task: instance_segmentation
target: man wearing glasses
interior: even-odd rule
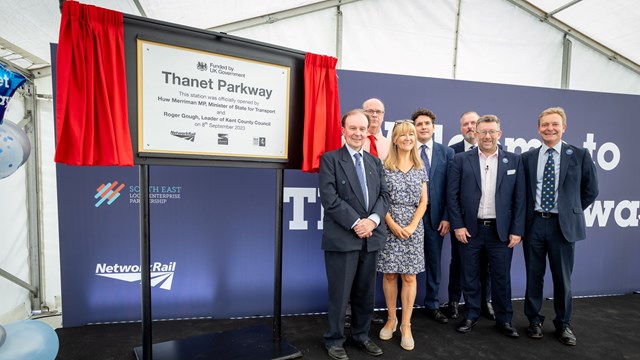
[[[381,131],[382,124],[384,123],[384,104],[378,99],[372,98],[365,101],[362,106],[364,111],[368,116],[370,121],[367,138],[364,145],[364,150],[379,158],[383,161],[387,158],[389,152],[390,140],[383,135]]]
[[[513,314],[511,299],[511,288],[510,271],[513,252],[513,248],[520,242],[525,230],[525,204],[526,200],[524,171],[520,155],[505,151],[498,147],[498,140],[502,134],[498,117],[494,115],[484,115],[477,120],[476,133],[478,148],[455,155],[448,178],[447,197],[450,222],[455,233],[462,262],[462,288],[466,302],[464,319],[456,328],[457,332],[468,333],[477,323],[481,313],[480,253],[485,249],[491,265],[492,300],[496,318],[496,326],[505,336],[516,338],[520,336],[511,323]]]
[[[451,246],[451,259],[449,269],[449,279],[448,290],[449,302],[447,307],[449,317],[453,319],[459,319],[459,313],[458,305],[462,294],[461,285],[461,271],[460,256],[458,252],[457,240],[452,229],[450,236]],[[463,140],[450,146],[456,154],[470,150],[478,146],[475,136],[476,122],[479,117],[478,113],[474,111],[468,111],[463,113],[460,119],[460,130],[463,137]],[[480,276],[482,296],[482,309],[481,313],[487,318],[491,320],[495,320],[495,314],[491,302],[491,283],[489,277],[489,266],[487,257],[483,250],[481,257],[481,269]]]

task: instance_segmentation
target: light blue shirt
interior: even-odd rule
[[[354,166],[356,166],[355,154],[358,153],[361,155],[361,167],[364,179],[365,179],[365,183],[366,195],[367,199],[369,198],[368,187],[366,184],[366,170],[364,164],[364,152],[362,148],[358,151],[354,150],[349,146],[347,145],[345,146],[349,153],[353,162]],[[381,220],[378,214],[373,213],[367,217],[376,223],[376,227],[379,225]],[[357,224],[359,220],[357,220],[352,226],[352,228]]]
[[[548,158],[547,150],[550,148],[543,143],[540,149],[537,166],[536,192],[535,205],[535,211],[542,211],[541,204],[542,185],[544,168]],[[560,174],[560,154],[562,147],[562,141],[561,141],[553,147],[553,156],[555,167],[555,190],[556,188],[554,205],[550,212],[554,213],[558,213],[557,203],[558,195],[558,189]]]

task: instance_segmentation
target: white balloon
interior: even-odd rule
[[[57,335],[52,327],[38,320],[21,320],[5,325],[6,337],[5,342],[0,347],[0,360],[55,360],[57,354],[59,349],[59,343]]]
[[[25,163],[29,156],[31,148],[29,140],[25,132],[20,127],[8,120],[5,120],[0,126],[0,179],[7,177],[14,173],[19,167]]]

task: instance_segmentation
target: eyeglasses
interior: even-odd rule
[[[367,109],[369,110],[364,110],[365,113],[369,115],[381,115],[385,113],[385,111],[383,110],[375,110]]]
[[[398,120],[394,121],[394,128],[399,124],[407,123],[414,124],[414,121],[409,119],[405,119],[403,120]]]
[[[484,130],[480,131],[476,131],[476,133],[482,136],[486,136],[488,134],[492,136],[494,136],[499,133],[499,130]]]

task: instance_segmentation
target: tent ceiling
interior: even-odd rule
[[[640,60],[640,6],[636,0],[611,0],[605,1],[581,0],[505,0],[517,6],[538,9],[542,22],[546,18],[564,23],[570,28],[587,36],[610,50],[613,58],[619,55],[638,65]],[[296,8],[309,9],[313,6],[344,4],[348,2],[373,0],[328,1],[298,0],[281,0],[277,1],[247,0],[226,1],[216,0],[82,0],[81,2],[115,10],[126,13],[199,28],[218,28],[223,25],[253,18],[265,17],[266,22],[275,20],[278,16],[268,19],[267,15],[276,14]],[[37,69],[49,64],[49,43],[57,43],[60,15],[59,0],[27,0],[15,1],[3,0],[3,10],[0,14],[0,21],[4,24],[0,30],[0,56],[22,68],[29,69]],[[439,0],[450,3],[456,7],[458,0]],[[462,8],[467,0],[462,0]],[[488,21],[499,21],[499,19],[492,19]]]

